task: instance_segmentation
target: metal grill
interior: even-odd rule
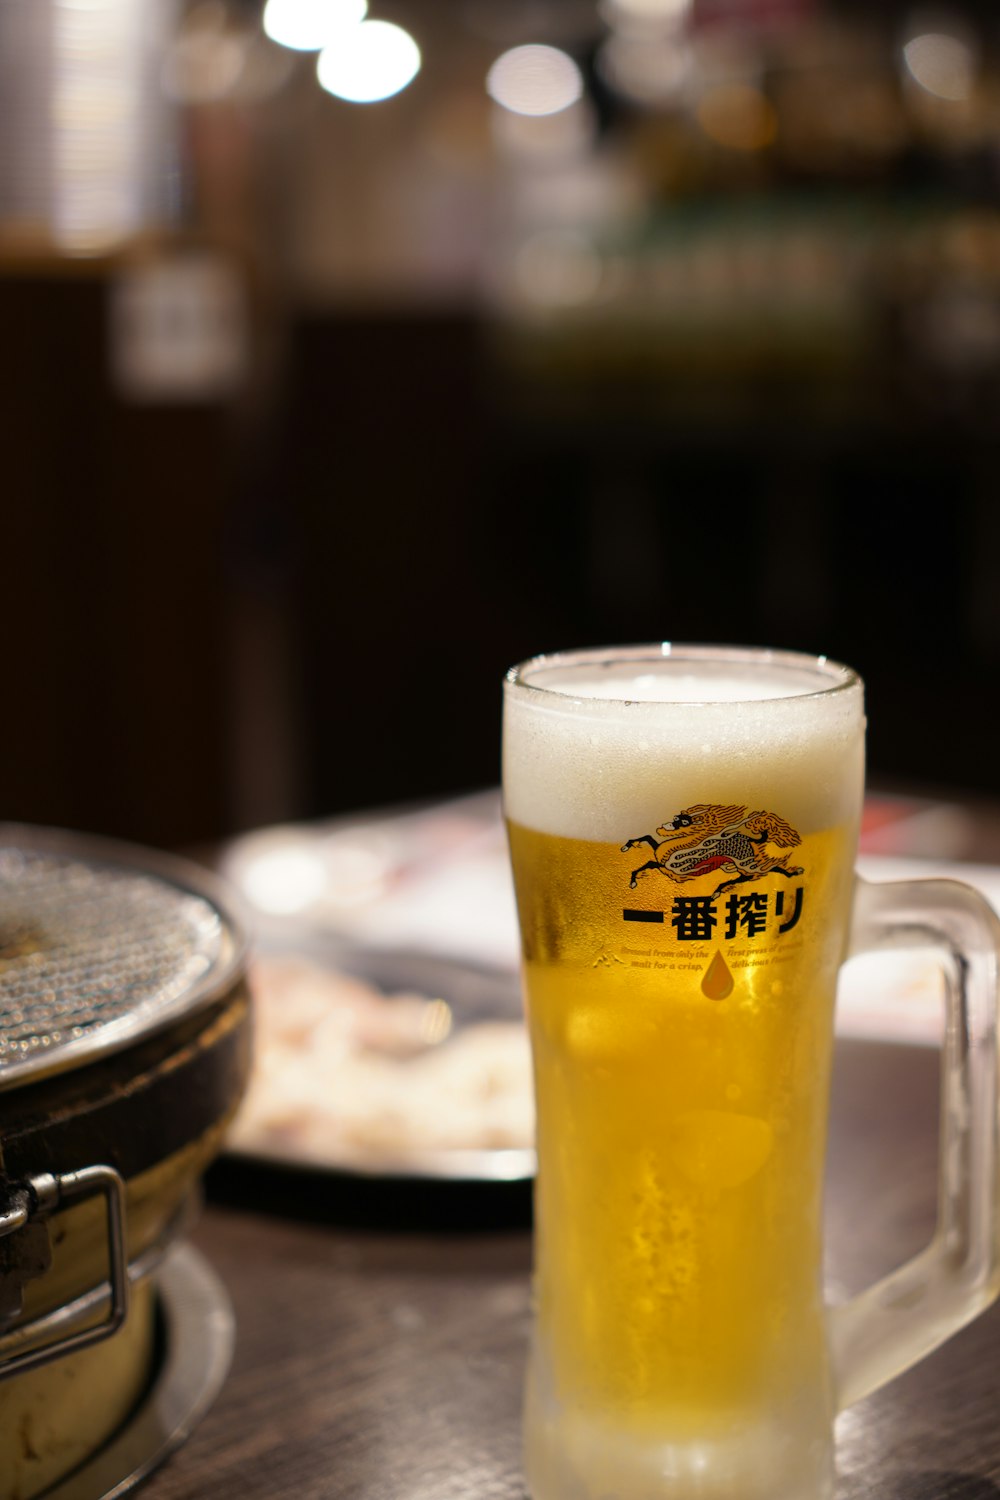
[[[149,873],[53,850],[0,844],[0,1088],[56,1071],[150,1031],[193,1004],[230,943],[218,909],[204,895]]]

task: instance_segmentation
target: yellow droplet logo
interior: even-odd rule
[[[720,951],[717,951],[703,977],[700,989],[707,998],[718,1001],[724,1000],[732,993],[734,986],[733,977]]]

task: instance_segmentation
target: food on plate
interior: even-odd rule
[[[422,1152],[531,1148],[534,1130],[529,1045],[520,1021],[482,1021],[456,1028],[451,1009],[443,999],[410,993],[384,994],[366,981],[321,966],[303,957],[259,957],[250,974],[256,1005],[256,1058],[250,1087],[229,1139],[236,1149],[330,1165],[401,1162]]]

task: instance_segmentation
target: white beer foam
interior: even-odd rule
[[[793,668],[777,667],[765,675],[756,669],[752,675],[736,673],[728,663],[706,664],[693,670],[690,663],[668,660],[662,666],[658,663],[650,670],[636,672],[630,662],[624,672],[611,666],[596,673],[593,668],[554,668],[539,679],[539,685],[576,697],[592,700],[669,703],[761,701],[817,693],[818,681],[815,673]]]
[[[859,815],[863,777],[863,698],[861,684],[835,668],[759,663],[699,662],[678,657],[605,667],[556,665],[524,670],[527,686],[509,682],[506,689],[503,775],[506,816],[523,825],[562,836],[620,843],[654,829],[696,803],[734,803],[778,813],[804,834]]]

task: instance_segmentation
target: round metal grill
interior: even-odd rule
[[[209,896],[172,879],[67,850],[30,846],[0,838],[0,1088],[40,1077],[120,1046],[196,1006],[233,953],[230,928]]]

